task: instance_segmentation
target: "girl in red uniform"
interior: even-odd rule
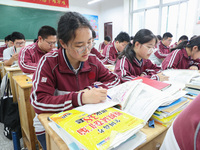
[[[163,70],[168,69],[172,69],[170,68],[177,69],[187,69],[198,70],[199,68],[199,62],[194,60],[198,60],[200,57],[200,36],[199,36],[195,38],[194,38],[189,41],[184,41],[177,46],[177,47],[171,50],[174,52],[172,52],[166,57],[162,63],[162,68]],[[175,49],[177,50],[174,50]]]
[[[101,61],[94,55],[90,55],[90,52],[93,46],[92,37],[92,28],[89,23],[87,19],[80,14],[75,12],[66,12],[60,19],[58,23],[58,28],[57,30],[59,42],[62,45],[59,49],[48,53],[41,58],[33,77],[33,83],[32,92],[30,97],[30,101],[36,113],[36,117],[34,119],[34,125],[37,137],[41,144],[44,150],[46,148],[45,135],[45,131],[42,125],[37,118],[37,114],[50,112],[55,113],[72,109],[76,107],[91,103],[100,103],[101,101],[106,99],[107,93],[107,89],[115,86],[119,84],[120,80],[117,75],[113,73],[106,69]],[[103,88],[94,88],[95,84]]]
[[[138,76],[142,76],[153,79],[163,81],[169,79],[161,73],[157,73],[159,72],[161,68],[154,64],[148,59],[152,52],[154,47],[157,42],[157,38],[156,37],[150,30],[146,29],[142,29],[138,31],[134,37],[133,44],[129,44],[121,54],[118,58],[115,68],[114,72],[118,74],[121,78],[122,82],[125,82],[133,79]]]

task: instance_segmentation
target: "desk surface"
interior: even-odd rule
[[[43,125],[46,131],[49,135],[54,141],[60,149],[61,150],[62,150],[66,149],[67,145],[65,143],[56,133],[57,132],[54,132],[48,124],[50,121],[47,120],[47,116],[48,117],[53,114],[49,113],[44,113],[46,114],[42,114],[38,115],[38,117],[40,121]],[[140,130],[145,133],[147,136],[146,142],[139,146],[140,147],[141,147],[152,140],[153,139],[155,138],[162,133],[168,129],[168,128],[162,125],[155,123],[155,128],[151,128],[146,125],[143,129]]]
[[[7,71],[16,71],[21,70],[20,67],[16,67],[4,66],[4,69]]]
[[[13,80],[17,81],[16,82],[22,89],[27,88],[31,88],[32,86],[32,80],[28,77],[25,75],[20,75],[16,76],[13,76]]]

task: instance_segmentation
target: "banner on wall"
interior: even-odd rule
[[[53,6],[62,7],[69,8],[69,0],[14,0],[17,1],[27,2],[31,3],[40,4]]]
[[[87,18],[91,25],[94,31],[96,32],[96,36],[95,40],[98,40],[99,39],[99,35],[98,24],[98,16],[92,15],[83,14],[83,16]]]

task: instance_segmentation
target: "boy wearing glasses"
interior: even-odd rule
[[[21,69],[24,73],[34,73],[37,67],[37,65],[41,57],[52,50],[55,49],[55,45],[57,44],[56,31],[53,27],[49,26],[43,26],[39,29],[38,36],[38,40],[34,43],[25,47],[21,50],[19,54],[19,58],[18,62]]]
[[[114,65],[115,62],[120,53],[121,53],[130,41],[130,36],[125,32],[120,32],[117,36],[113,42],[105,46],[105,47],[102,54],[106,57],[106,61],[104,61],[104,64],[109,64]]]
[[[161,41],[159,41],[159,42],[155,47],[154,54],[153,52],[149,59],[154,63],[158,65],[159,66],[160,66],[162,62],[168,55],[171,52],[170,49],[169,45],[171,44],[173,35],[169,32],[165,32],[167,33],[164,33]]]
[[[14,64],[17,64],[18,57],[18,53],[23,46],[24,48],[26,41],[25,42],[25,37],[22,33],[18,32],[13,32],[11,36],[11,40],[12,40],[14,46],[8,48],[3,51],[3,57],[4,65],[6,66],[10,66]]]

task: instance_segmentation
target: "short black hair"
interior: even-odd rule
[[[161,35],[159,35],[155,36],[159,39],[157,40],[162,40],[162,39]]]
[[[92,38],[96,39],[94,38],[96,38],[96,33],[93,29],[92,32]]]
[[[33,40],[35,41],[32,41],[35,43],[38,39],[37,38]]]
[[[45,26],[47,25],[43,26],[39,29],[38,36],[40,36],[44,39],[48,38],[48,36],[55,36],[56,35],[56,31],[53,27],[49,26]]]
[[[16,40],[21,40],[21,39],[25,40],[25,37],[22,33],[18,32],[13,32],[11,36],[11,41],[14,42]]]
[[[6,43],[6,41],[11,41],[11,35],[7,35],[4,39]]]
[[[109,36],[105,36],[104,40],[110,42],[111,41],[111,37]]]
[[[124,32],[120,32],[115,39],[115,41],[119,41],[120,43],[126,41],[126,42],[130,42],[130,37],[128,33]]]
[[[184,35],[182,35],[179,39],[178,41],[183,40],[181,41],[186,40],[188,41],[188,36]]]
[[[64,43],[68,44],[68,43],[71,39],[75,39],[76,35],[75,33],[78,28],[88,28],[92,31],[93,30],[89,22],[84,16],[77,12],[67,12],[62,16],[61,16],[59,21],[58,24],[57,32],[58,34],[58,39],[61,39]]]
[[[170,32],[166,32],[165,34],[164,32],[162,39],[166,39],[165,40],[169,38],[172,38],[173,36]]]

